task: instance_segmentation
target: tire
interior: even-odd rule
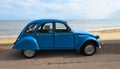
[[[24,56],[28,58],[32,58],[35,57],[36,53],[36,51],[34,50],[22,50],[23,57]]]
[[[96,50],[96,47],[94,43],[92,42],[88,42],[84,44],[81,49],[81,53],[84,55],[89,56],[93,56],[91,55],[95,54]]]

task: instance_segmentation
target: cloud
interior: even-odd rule
[[[86,10],[85,11],[89,18],[99,18],[97,19],[102,18],[103,18],[103,19],[110,15],[111,13],[118,9],[120,9],[120,1],[112,2],[114,0],[103,0],[105,1],[101,0],[95,0],[88,2],[89,4],[88,5],[90,6],[86,7]],[[93,3],[94,3],[94,4],[93,5]],[[92,4],[92,5],[91,6],[91,4]]]
[[[51,0],[13,0],[15,1],[11,0],[2,0],[0,3],[1,4],[0,7],[0,12],[1,10],[0,15],[1,15],[0,17],[1,21],[3,19],[30,19],[47,18],[54,18],[71,19],[107,19],[108,17],[109,16],[117,10],[119,10],[120,8],[120,1],[118,0],[53,0],[55,1]],[[9,17],[11,18],[8,18]]]

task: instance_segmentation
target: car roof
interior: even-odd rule
[[[32,21],[32,23],[36,23],[40,24],[49,22],[56,23],[54,22],[63,23],[68,23],[66,21],[57,19],[38,19],[40,20],[36,20]]]

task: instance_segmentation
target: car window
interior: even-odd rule
[[[53,31],[53,27],[52,23],[44,23],[46,24],[42,24],[38,29],[38,32],[43,33],[52,33]]]
[[[59,32],[57,33],[61,32],[59,33],[69,32],[68,28],[63,24],[61,23],[56,23],[56,28],[55,32]]]
[[[32,24],[29,26],[28,27],[26,30],[26,33],[29,33],[34,32],[34,31],[37,26],[37,24]]]

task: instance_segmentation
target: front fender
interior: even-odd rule
[[[13,49],[24,50],[39,50],[40,49],[36,39],[34,37],[28,36],[26,37],[24,37],[16,42],[16,43],[13,47]]]
[[[96,39],[92,37],[86,37],[83,39],[80,38],[80,39],[78,43],[77,49],[80,49],[83,45],[85,43],[88,41],[94,41],[97,45],[97,47],[102,48],[100,46],[100,42]]]

